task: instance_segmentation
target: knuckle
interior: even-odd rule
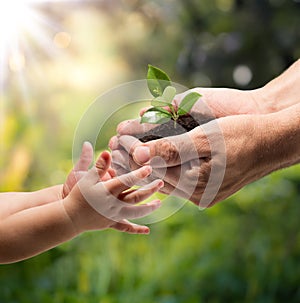
[[[176,161],[180,160],[180,156],[178,150],[174,144],[170,141],[168,140],[162,140],[158,146],[156,148],[160,151],[156,150],[157,152],[156,154],[161,156],[166,162],[178,162]]]
[[[201,168],[199,174],[199,179],[205,182],[206,182],[210,179],[209,178],[211,171],[211,163],[209,162],[204,162],[201,166]]]

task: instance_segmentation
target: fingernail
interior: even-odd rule
[[[150,158],[150,151],[149,147],[145,146],[139,146],[134,150],[133,155],[133,157],[136,163],[137,162],[139,164],[144,164],[148,162],[149,162]]]
[[[145,178],[149,176],[152,172],[152,167],[147,165],[148,166],[143,166],[141,169],[141,178]]]
[[[144,234],[150,234],[150,230],[147,226],[144,230]]]
[[[88,141],[84,141],[83,144],[83,146],[90,145],[92,144]]]
[[[158,184],[156,185],[160,188],[159,189],[163,187],[164,186],[164,182],[162,180],[158,180]]]
[[[124,127],[128,121],[123,121],[120,123],[119,124],[117,127],[117,133],[120,134],[121,134]]]

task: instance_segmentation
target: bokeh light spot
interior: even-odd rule
[[[233,5],[233,1],[231,0],[217,0],[216,3],[217,6],[219,10],[223,11],[224,12],[228,12],[232,9]]]
[[[233,72],[233,79],[237,85],[245,86],[249,84],[252,78],[252,72],[250,68],[248,66],[244,65],[240,65],[236,66]]]
[[[63,49],[68,48],[71,42],[71,35],[69,33],[65,32],[58,32],[54,37],[53,41],[56,47]]]

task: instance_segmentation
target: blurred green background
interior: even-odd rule
[[[249,89],[261,86],[279,74],[300,56],[300,2],[296,0],[169,0],[163,1],[129,0],[51,1],[35,4],[34,8],[45,18],[42,24],[23,34],[18,49],[12,49],[5,59],[1,58],[0,151],[0,191],[29,191],[63,182],[72,164],[72,145],[74,133],[81,117],[97,96],[121,83],[144,78],[148,63],[161,67],[177,82],[187,86],[221,86]],[[248,186],[232,197],[208,210],[201,212],[195,206],[188,204],[173,216],[151,226],[150,236],[133,236],[112,231],[90,232],[32,259],[9,265],[0,265],[0,303],[71,302],[111,303],[244,302],[300,302],[300,166],[295,166],[276,173]],[[111,123],[111,128],[96,146],[97,151],[105,147],[110,137],[115,133],[114,127],[123,117],[117,116]],[[124,114],[124,118],[137,115],[133,110]],[[104,113],[98,112],[99,119],[105,119]]]

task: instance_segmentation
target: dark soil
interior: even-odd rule
[[[175,124],[173,119],[164,124],[159,125],[153,129],[145,133],[136,135],[134,136],[137,138],[142,142],[147,142],[153,140],[159,139],[165,137],[177,135],[187,132],[202,124],[206,123],[211,120],[212,120],[212,118],[206,117],[202,117],[195,119],[191,115],[187,114],[186,115],[180,116],[178,119],[176,123]]]

